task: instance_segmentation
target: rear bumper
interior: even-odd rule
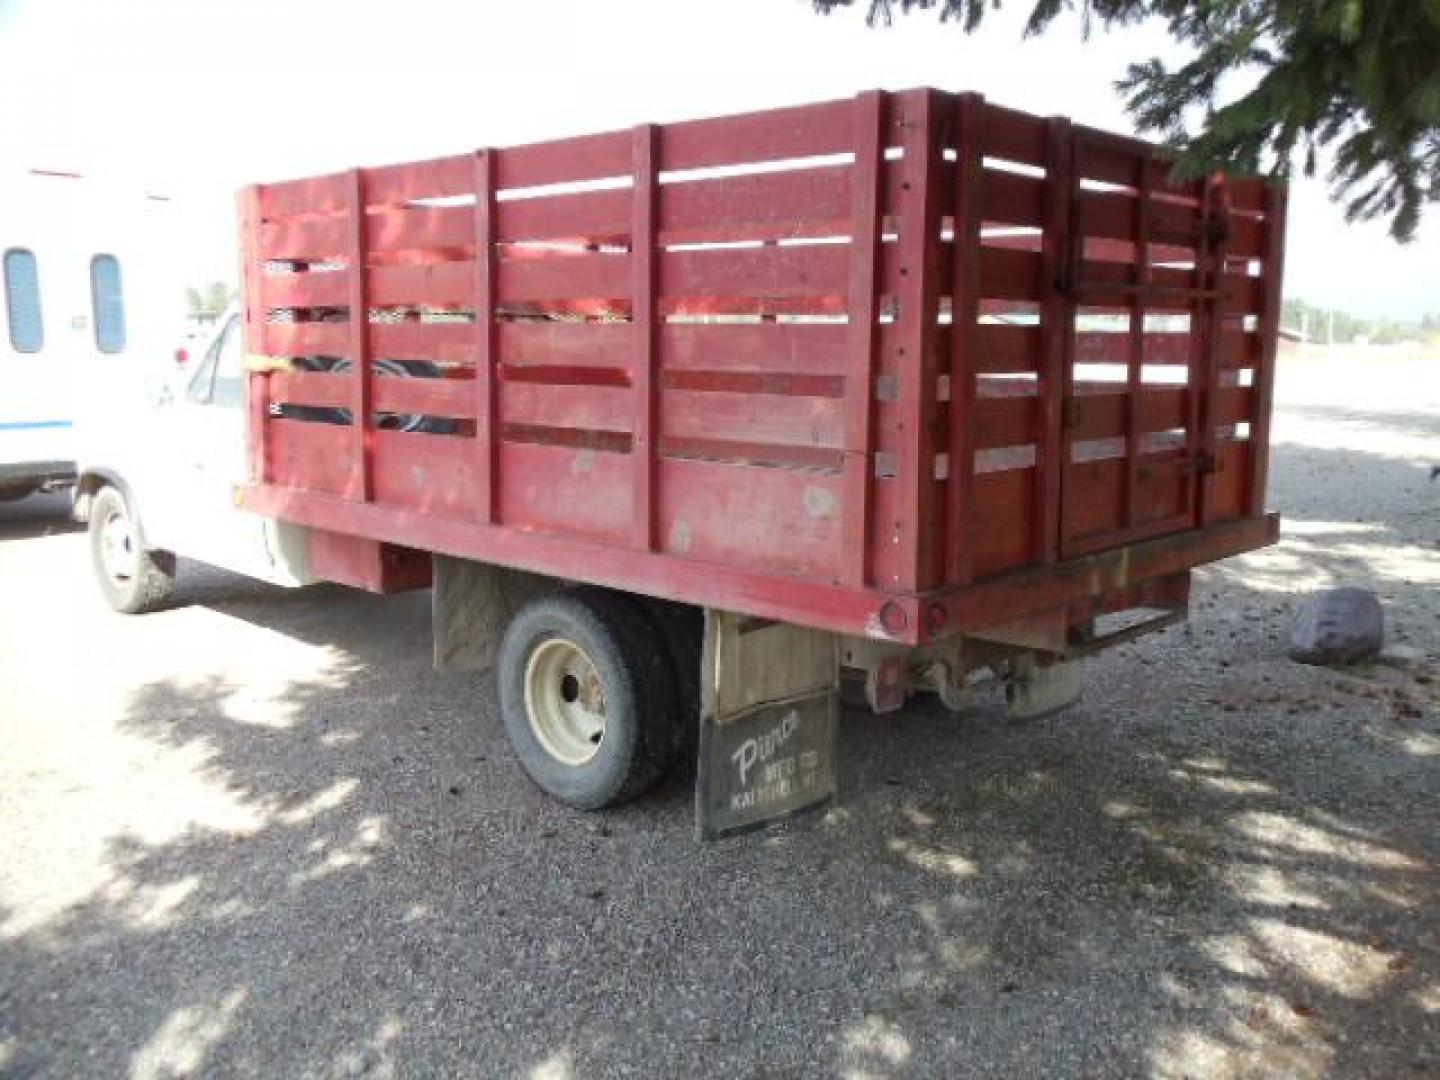
[[[1009,622],[1034,613],[1099,601],[1124,593],[1142,583],[1274,544],[1279,538],[1279,515],[1273,513],[1211,525],[1203,529],[1175,533],[1051,565],[1034,567],[937,592],[923,598],[923,611],[918,612],[923,640],[932,640]]]

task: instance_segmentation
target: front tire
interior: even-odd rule
[[[568,805],[585,810],[605,809],[639,797],[659,780],[676,758],[679,714],[672,668],[663,642],[643,610],[621,595],[588,589],[544,596],[533,600],[512,619],[501,643],[497,673],[501,712],[508,739],[525,772],[544,791]]]
[[[137,520],[123,496],[116,488],[106,486],[96,495],[91,507],[89,519],[89,536],[92,564],[99,588],[107,603],[118,612],[136,614],[156,609],[167,601],[173,592],[175,580],[175,557],[169,552],[146,550]]]

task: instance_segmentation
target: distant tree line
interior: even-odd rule
[[[1316,342],[1346,344],[1366,342],[1376,344],[1393,344],[1405,342],[1440,340],[1440,313],[1429,313],[1417,320],[1403,320],[1388,318],[1368,319],[1340,310],[1321,307],[1293,297],[1284,301],[1282,312],[1282,325],[1288,330],[1303,332],[1307,340]]]
[[[187,313],[193,320],[212,321],[218,318],[238,295],[234,289],[224,282],[217,280],[202,286],[191,286],[186,289],[186,301]]]

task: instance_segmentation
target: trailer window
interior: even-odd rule
[[[114,255],[100,254],[91,258],[90,275],[94,336],[97,349],[104,354],[116,354],[124,351],[126,339],[121,271],[119,260]]]
[[[42,349],[44,336],[37,259],[32,251],[17,248],[6,251],[3,258],[4,288],[8,320],[9,341],[12,348],[18,353],[37,353]]]

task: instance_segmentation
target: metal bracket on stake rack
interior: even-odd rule
[[[712,839],[756,828],[831,802],[836,794],[836,750],[839,714],[839,641],[832,633],[707,609],[702,667],[700,734],[696,800],[698,837]]]

